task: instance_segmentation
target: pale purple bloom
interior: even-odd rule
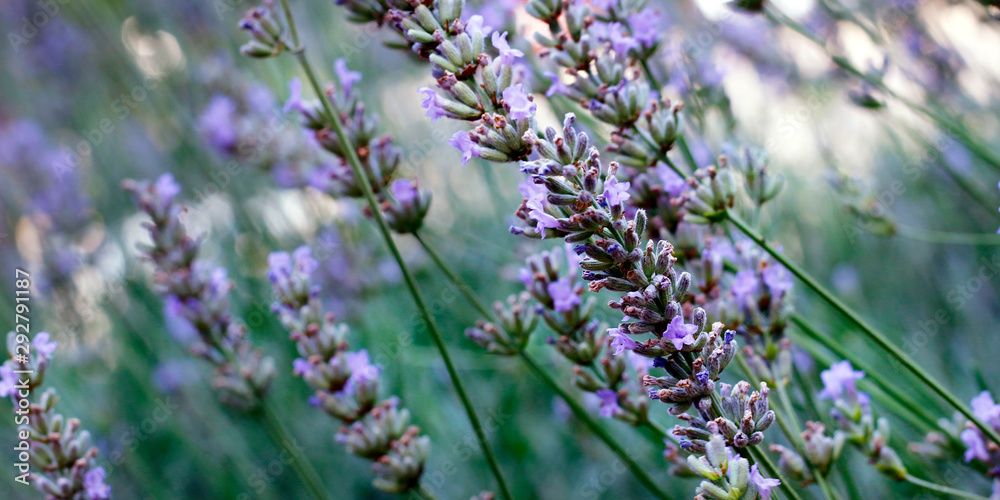
[[[509,110],[510,116],[515,119],[530,119],[534,114],[537,106],[529,97],[525,92],[522,84],[518,83],[503,90],[502,95],[504,104]]]
[[[546,212],[540,200],[528,200],[527,207],[529,210],[529,216],[536,220],[536,231],[542,235],[540,236],[544,239],[546,233],[545,228],[559,229],[560,225],[559,220]]]
[[[979,430],[971,428],[966,428],[961,432],[960,437],[962,441],[967,447],[964,456],[966,462],[970,462],[975,459],[983,461],[988,461],[990,457],[988,451],[987,446]]]
[[[637,347],[637,343],[628,335],[624,333],[618,328],[612,328],[607,331],[612,338],[611,347],[615,348],[613,355],[617,355],[626,350],[632,350]]]
[[[334,66],[335,72],[344,90],[345,94],[351,94],[354,84],[361,81],[362,75],[358,72],[352,71],[348,69],[345,58],[340,58],[335,61]]]
[[[676,198],[687,188],[687,184],[682,177],[664,163],[659,163],[656,168],[657,174],[663,184],[664,192],[668,194],[672,198]]]
[[[34,346],[38,354],[41,359],[51,359],[51,358],[57,347],[57,342],[51,341],[49,333],[45,332],[40,332],[33,341]]]
[[[655,45],[659,40],[659,36],[663,22],[662,16],[658,10],[647,8],[628,16],[628,21],[634,38],[645,47],[649,48]]]
[[[777,479],[764,477],[759,471],[756,463],[751,467],[751,471],[749,479],[757,488],[759,495],[765,500],[769,500],[771,497],[771,490],[781,484],[781,481]]]
[[[625,201],[629,199],[631,195],[628,191],[630,187],[630,182],[619,183],[614,176],[609,176],[605,182],[604,199],[609,206],[617,207],[622,205]]]
[[[780,296],[789,291],[793,285],[792,274],[783,266],[775,264],[766,267],[762,273],[762,278],[764,282],[769,288],[771,295]]]
[[[85,495],[88,500],[106,500],[110,498],[111,494],[111,488],[104,483],[106,475],[105,469],[99,466],[91,469],[84,475],[83,482]]]
[[[426,109],[425,116],[431,118],[433,124],[441,117],[448,117],[449,113],[444,108],[444,100],[435,90],[428,87],[419,87],[418,92],[424,95],[421,102],[421,106]]]
[[[13,395],[16,391],[17,378],[12,367],[6,363],[0,366],[0,397],[8,397]]]
[[[637,40],[628,34],[620,23],[612,23],[607,26],[607,37],[610,42],[615,53],[620,57],[624,57],[631,50],[639,47]]]
[[[544,201],[547,197],[548,192],[546,188],[543,184],[536,183],[533,179],[527,178],[519,184],[518,189],[519,193],[529,202],[533,201],[540,202]]]
[[[296,78],[292,78],[289,83],[289,97],[283,107],[283,112],[287,113],[292,110],[302,111],[304,108],[302,102],[302,84],[300,79]]]
[[[272,252],[268,257],[268,263],[269,267],[267,275],[270,281],[275,284],[286,279],[291,276],[292,268],[292,263],[291,256],[286,252]]]
[[[971,405],[974,415],[981,420],[985,421],[994,427],[1000,428],[1000,405],[995,403],[989,391],[983,391],[971,400]]]
[[[176,183],[171,173],[165,173],[158,178],[153,186],[152,198],[156,201],[156,206],[158,213],[163,213],[168,206],[172,204],[175,197],[180,193],[181,189],[180,185]]]
[[[349,369],[351,370],[351,375],[344,387],[342,392],[353,395],[358,385],[377,378],[380,372],[378,366],[371,364],[368,353],[365,349],[355,352],[346,352],[345,355]]]
[[[448,144],[456,148],[462,152],[462,164],[466,165],[473,156],[480,157],[482,149],[478,144],[472,141],[470,134],[466,131],[458,131],[448,140]]]
[[[827,370],[821,372],[821,378],[824,384],[824,388],[818,395],[823,398],[838,399],[846,392],[850,395],[856,395],[856,381],[864,377],[864,371],[855,371],[848,359],[834,364]]]
[[[600,410],[599,415],[603,418],[612,418],[616,411],[620,409],[616,392],[610,389],[600,389],[595,392],[599,399],[600,403]]]
[[[310,247],[303,245],[294,251],[293,256],[296,270],[305,275],[309,275],[319,267],[319,262],[312,256],[312,252]]]
[[[552,83],[545,93],[546,97],[551,97],[554,95],[568,95],[571,89],[565,84],[561,80],[558,74],[550,71],[546,71],[542,75],[550,79]]]
[[[698,327],[693,324],[685,324],[682,316],[678,315],[671,320],[663,334],[664,338],[671,341],[676,349],[680,350],[686,345],[691,345],[694,341],[694,334],[697,333]]]
[[[480,32],[484,37],[492,31],[492,28],[484,25],[484,18],[480,15],[472,15],[466,24],[465,29],[466,32],[471,33]]]
[[[512,49],[506,40],[508,33],[504,31],[501,35],[499,32],[494,32],[491,40],[493,45],[499,52],[502,64],[508,65],[512,65],[515,59],[525,56],[523,52],[517,49]]]
[[[184,344],[188,343],[196,339],[198,335],[197,331],[187,316],[187,308],[183,302],[175,295],[169,295],[165,297],[164,304],[165,317],[168,331],[180,342]]]
[[[308,360],[301,358],[296,358],[293,362],[293,373],[298,376],[304,376],[312,370],[312,365]]]
[[[235,126],[235,120],[237,109],[236,103],[226,95],[214,95],[199,119],[199,128],[209,144],[218,149],[225,150],[232,148],[236,145],[237,133]]]
[[[573,308],[581,303],[580,297],[573,289],[570,283],[564,279],[549,283],[547,287],[548,294],[552,297],[554,304],[554,309],[559,312],[571,312]]]
[[[409,179],[399,179],[390,184],[390,189],[394,198],[400,203],[405,205],[406,204],[412,203],[417,199],[419,192]]]
[[[758,281],[756,273],[752,270],[745,269],[738,272],[731,287],[732,292],[736,298],[741,307],[745,304],[746,298],[754,294],[758,291]]]

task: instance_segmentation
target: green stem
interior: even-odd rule
[[[434,247],[427,243],[420,233],[415,231],[413,235],[421,245],[438,267],[461,293],[466,299],[485,319],[489,319],[493,317],[493,313],[473,292],[470,286],[459,277],[443,259]]]
[[[948,496],[976,500],[990,500],[986,497],[982,496],[945,486],[912,476],[908,474],[905,479],[906,481],[923,488],[937,492]]]
[[[762,237],[733,212],[728,211],[725,215],[737,228],[780,263],[808,287],[841,314],[854,323],[875,343],[954,408],[964,415],[992,441],[1000,443],[1000,434],[976,416],[969,407],[960,401],[924,370],[911,358],[888,340],[884,335],[876,330],[850,308],[796,264],[792,262],[766,242]]]
[[[443,337],[429,311],[414,278],[393,239],[371,187],[369,179],[354,148],[346,147],[345,150],[349,164],[385,243],[400,269],[406,285],[441,356],[454,388],[459,397],[485,457],[497,481],[501,497],[507,500],[512,500],[512,496],[472,403],[455,368]],[[311,65],[305,55],[304,47],[299,46],[292,28],[294,46],[292,50],[320,101],[337,138],[341,144],[351,144],[341,119],[319,82]],[[287,0],[282,0],[290,28],[294,25],[287,4]]]
[[[265,397],[260,397],[260,408],[263,415],[266,428],[279,449],[290,446],[295,440],[275,411],[269,399]],[[305,456],[293,456],[290,464],[305,484],[311,496],[318,500],[329,498],[319,476]]]
[[[581,405],[578,400],[567,392],[524,351],[520,351],[519,354],[531,371],[563,399],[573,412],[577,419],[581,420],[594,434],[606,444],[633,473],[640,482],[652,493],[657,497],[663,499],[670,498],[667,493],[660,489],[648,474],[614,438],[599,424],[593,418]]]
[[[421,485],[415,492],[422,498],[426,500],[437,500],[437,497],[428,490]]]

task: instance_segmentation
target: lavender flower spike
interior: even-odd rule
[[[23,479],[30,482],[51,500],[107,500],[111,498],[111,488],[104,483],[106,471],[96,463],[97,448],[92,446],[90,432],[81,429],[80,420],[56,413],[54,408],[59,399],[54,389],[48,389],[32,404],[25,398],[25,394],[35,394],[41,385],[56,348],[56,343],[51,341],[48,333],[42,332],[36,335],[32,343],[32,351],[26,361],[18,348],[23,346],[18,337],[24,336],[10,332],[7,336],[7,349],[9,357],[0,367],[0,397],[9,397],[19,412],[15,420],[18,425],[18,434],[27,435],[30,460],[36,471]],[[18,380],[28,380],[25,387]],[[23,409],[29,410],[25,415]]]
[[[190,237],[178,217],[183,207],[174,200],[180,192],[180,187],[169,173],[158,178],[156,182],[125,180],[122,187],[132,194],[134,204],[149,215],[152,221],[146,225],[152,240],[152,245],[139,245],[140,249],[155,267],[154,280],[166,302],[168,319],[178,328],[196,333],[190,351],[216,366],[214,385],[220,392],[221,399],[228,404],[245,408],[256,406],[259,397],[267,391],[275,375],[274,361],[259,350],[255,350],[246,335],[246,328],[232,317],[228,296],[234,285],[227,278],[226,270],[196,258],[201,240]]]
[[[319,289],[311,282],[310,275],[319,265],[308,247],[301,247],[291,255],[283,252],[272,253],[268,259],[271,267],[268,273],[277,299],[272,306],[295,343],[300,357],[293,362],[294,373],[303,378],[315,392],[309,402],[347,425],[336,436],[337,441],[346,445],[350,453],[373,461],[376,475],[374,486],[387,492],[404,493],[418,487],[430,446],[429,438],[421,435],[418,427],[409,425],[410,412],[399,407],[397,399],[393,398],[379,402],[378,395],[380,369],[371,363],[366,350],[352,351],[348,349],[346,324],[335,324],[333,314],[324,313],[319,298]]]

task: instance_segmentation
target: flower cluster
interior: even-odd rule
[[[864,377],[864,372],[854,370],[850,362],[845,360],[836,363],[820,374],[825,388],[818,394],[821,398],[833,400],[834,406],[831,414],[840,429],[845,432],[847,441],[856,446],[871,458],[877,469],[891,477],[901,480],[906,478],[907,471],[897,453],[888,444],[890,434],[889,423],[885,418],[875,418],[870,403],[870,396],[866,393],[857,390],[857,381]]]
[[[961,431],[960,437],[966,448],[964,457],[967,462],[979,461],[987,465],[991,477],[1000,479],[1000,445],[988,440],[984,435],[982,431],[971,424],[967,424],[966,428]],[[984,391],[971,400],[971,406],[975,415],[995,429],[1000,429],[1000,404],[995,403],[989,391]]]
[[[29,457],[18,461],[32,463],[40,470],[30,474],[30,481],[50,499],[75,500],[106,500],[111,498],[111,488],[104,483],[106,473],[104,468],[96,465],[97,448],[92,446],[92,439],[88,431],[81,429],[81,422],[75,418],[66,418],[54,410],[59,398],[54,389],[47,389],[34,404],[27,397],[40,388],[57,346],[46,331],[38,333],[30,343],[32,351],[24,358],[25,335],[12,332],[7,334],[7,349],[9,357],[0,367],[0,397],[9,397],[14,405],[19,436],[26,436],[30,447],[20,453]]]
[[[181,189],[170,174],[164,174],[154,182],[125,180],[122,187],[131,193],[134,205],[152,218],[146,225],[152,240],[152,245],[139,244],[139,248],[154,265],[154,279],[165,299],[167,319],[172,322],[175,335],[185,341],[191,341],[191,352],[216,366],[214,383],[225,403],[241,407],[252,407],[268,389],[275,375],[273,359],[254,349],[247,336],[246,327],[235,320],[230,309],[229,295],[233,287],[225,269],[197,258],[201,239],[189,235],[179,219],[183,207],[175,200]]]
[[[748,460],[733,452],[719,435],[715,435],[707,442],[704,456],[688,455],[688,467],[696,475],[704,478],[696,490],[696,499],[731,500],[745,499],[750,500],[760,497],[766,500],[771,498],[771,490],[780,484],[780,480],[767,478],[760,473],[756,463],[751,467]]]
[[[337,435],[337,440],[346,445],[349,452],[375,462],[374,468],[377,478],[373,483],[380,489],[392,492],[406,492],[418,486],[430,448],[430,438],[421,435],[418,427],[409,425],[410,417],[408,410],[399,407],[397,399],[393,398],[379,402],[378,395],[380,369],[371,363],[366,350],[351,351],[348,347],[346,325],[335,323],[333,315],[324,311],[319,299],[319,290],[309,277],[319,266],[308,247],[301,247],[292,254],[278,252],[270,254],[268,275],[277,299],[272,306],[295,343],[300,357],[294,360],[294,373],[304,379],[315,392],[309,403],[347,424]]]

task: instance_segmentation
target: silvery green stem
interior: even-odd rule
[[[356,152],[349,146],[346,150],[348,162],[366,200],[384,240],[400,269],[407,287],[417,306],[447,369],[451,381],[456,390],[489,465],[498,483],[502,499],[511,500],[511,495],[475,410],[466,392],[452,361],[446,345],[428,309],[416,283],[392,237],[390,230],[383,216],[373,192],[367,175]],[[294,46],[293,51],[314,90],[319,97],[329,121],[339,141],[343,144],[350,144],[339,116],[333,107],[319,82],[311,65],[306,57],[304,49],[299,43],[287,0],[281,1],[293,40]]]
[[[937,492],[947,496],[977,500],[990,500],[986,497],[959,490],[925,480],[915,477],[911,475],[907,475],[905,479],[906,481],[923,488]]]

